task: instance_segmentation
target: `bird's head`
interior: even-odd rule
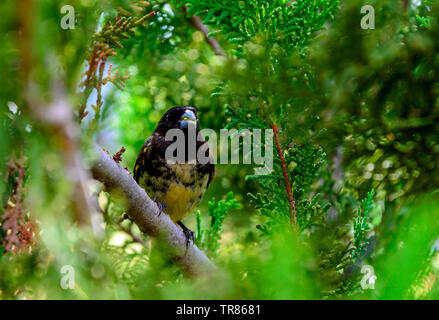
[[[168,130],[173,129],[180,129],[186,131],[190,128],[196,128],[197,132],[199,130],[199,126],[197,116],[197,112],[194,107],[186,106],[179,106],[170,109],[163,115],[154,131],[160,134],[165,135]]]

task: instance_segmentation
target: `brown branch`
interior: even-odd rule
[[[122,146],[120,150],[120,152],[119,150],[116,154],[112,155],[114,156],[112,157],[115,162],[119,164],[123,159],[122,158],[123,153],[126,151],[125,147]]]
[[[78,140],[79,134],[79,129],[73,118],[73,113],[63,88],[61,79],[52,79],[53,89],[52,103],[48,106],[44,101],[42,89],[31,75],[36,74],[35,64],[37,64],[31,43],[34,43],[35,37],[33,25],[30,20],[34,15],[32,11],[36,4],[36,0],[24,0],[19,2],[20,6],[19,26],[19,44],[22,63],[20,65],[21,80],[24,91],[25,102],[23,106],[23,111],[41,124],[52,133],[60,148],[60,154],[63,158],[66,175],[74,184],[70,205],[75,216],[75,220],[81,225],[92,224],[95,234],[98,235],[99,231],[99,224],[92,219],[87,187],[88,174],[87,170],[83,170]]]
[[[95,113],[93,121],[96,125],[103,105],[102,87],[109,82],[113,83],[117,87],[122,91],[125,86],[125,81],[129,79],[129,76],[119,76],[117,69],[112,76],[112,63],[109,64],[107,75],[104,77],[104,71],[109,58],[116,55],[116,48],[122,48],[121,40],[130,38],[127,34],[134,33],[134,28],[138,27],[147,19],[155,15],[154,10],[137,19],[132,19],[119,12],[112,23],[109,19],[97,34],[94,35],[94,40],[87,59],[88,65],[84,74],[85,79],[80,85],[83,90],[83,100],[79,107],[79,121],[83,119],[89,114],[86,110],[88,99],[94,88],[97,92],[96,104],[91,106]],[[144,6],[149,6],[148,2],[142,2],[138,8],[142,12]],[[121,8],[118,9],[121,11],[126,11]],[[124,12],[129,16],[129,12]]]
[[[25,206],[23,202],[24,186],[24,182],[26,170],[24,164],[25,161],[22,153],[20,156],[11,160],[7,164],[7,169],[4,182],[7,182],[12,176],[14,179],[14,184],[12,192],[7,202],[7,206],[3,215],[0,215],[0,230],[4,230],[5,234],[4,238],[0,242],[4,247],[4,252],[14,252],[30,250],[35,242],[36,224],[32,221],[26,219]],[[3,252],[0,249],[0,256]]]
[[[295,200],[293,194],[289,177],[288,176],[287,168],[282,148],[280,141],[279,132],[276,124],[272,124],[271,127],[273,131],[276,144],[277,152],[279,156],[283,173],[284,183],[285,181],[285,187],[288,198],[290,210],[290,221],[296,231],[297,231],[296,208]]]
[[[210,31],[209,30],[207,26],[203,24],[202,20],[198,16],[194,15],[188,18],[190,22],[195,28],[203,33],[206,41],[208,44],[214,51],[216,55],[225,57],[226,56],[223,50],[218,42],[215,38],[211,37],[208,36]],[[186,5],[183,6],[183,11],[186,17],[187,17],[188,14]]]
[[[100,148],[96,147],[97,158],[91,169],[92,174],[95,179],[103,183],[107,191],[120,193],[124,196],[127,206],[127,215],[139,228],[143,232],[148,235],[156,238],[166,246],[172,260],[181,267],[184,273],[193,277],[208,273],[217,270],[216,266],[208,259],[206,255],[195,246],[192,242],[186,248],[186,237],[178,226],[172,222],[169,216],[163,213],[161,214],[155,202],[151,200],[142,187],[140,187],[126,170],[121,167],[104,151]]]
[[[74,120],[72,108],[67,102],[68,100],[60,81],[53,84],[53,100],[51,104],[45,106],[39,93],[40,88],[35,85],[30,83],[26,93],[30,113],[35,119],[40,121],[47,129],[51,131],[57,142],[60,149],[60,155],[63,157],[66,176],[72,183],[73,187],[70,205],[74,214],[74,218],[77,223],[82,226],[91,225],[96,236],[103,236],[103,230],[98,219],[94,219],[99,217],[92,207],[92,201],[89,195],[88,184],[90,180],[90,173],[84,168],[79,143],[79,127]]]

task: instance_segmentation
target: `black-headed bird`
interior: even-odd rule
[[[176,223],[181,226],[186,236],[188,245],[190,240],[194,240],[194,233],[181,222],[200,202],[214,176],[214,165],[207,142],[199,134],[199,126],[196,109],[188,106],[178,106],[170,109],[162,116],[153,133],[146,141],[138,154],[134,169],[134,180],[159,204],[160,212],[164,211]],[[167,148],[177,140],[165,139],[167,132],[172,129],[180,130],[184,135],[184,159],[178,161],[167,159]],[[208,160],[199,161],[198,152],[199,150]],[[189,143],[196,147],[196,152],[190,152]],[[191,127],[196,134],[190,134]]]

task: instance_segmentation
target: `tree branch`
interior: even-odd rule
[[[142,187],[140,187],[126,170],[121,167],[104,151],[100,148],[96,147],[97,158],[91,169],[92,174],[95,179],[103,183],[108,192],[117,192],[122,194],[125,198],[127,205],[127,215],[139,228],[143,232],[157,239],[166,246],[170,255],[172,260],[181,267],[184,273],[190,277],[199,276],[216,270],[216,266],[210,261],[204,253],[191,243],[186,248],[186,237],[178,226],[172,222],[169,216],[163,213],[161,214],[155,202],[151,200]]]
[[[203,24],[202,20],[198,16],[194,15],[188,18],[190,22],[195,28],[203,33],[206,41],[218,56],[226,56],[223,50],[220,45],[216,39],[212,37],[208,37],[209,31],[208,27],[207,26]],[[187,6],[183,4],[183,11],[186,17],[187,17],[188,12],[187,11]]]
[[[52,134],[57,138],[60,154],[63,158],[67,178],[72,182],[73,187],[70,204],[74,215],[74,219],[79,225],[84,226],[91,225],[95,236],[99,237],[103,236],[103,230],[100,224],[98,213],[92,210],[92,203],[88,189],[88,181],[90,181],[90,173],[84,168],[78,140],[79,138],[79,126],[74,122],[73,117],[72,109],[68,102],[65,91],[62,85],[62,81],[58,79],[58,82],[52,85],[53,100],[50,104],[46,105],[42,100],[39,87],[30,82],[26,92],[26,96],[29,106],[28,108],[30,115],[51,130]]]
[[[43,90],[32,76],[38,73],[35,68],[37,62],[32,54],[33,50],[32,44],[35,40],[34,29],[34,24],[31,20],[34,16],[33,11],[37,1],[33,0],[24,0],[19,3],[19,19],[18,23],[19,31],[19,44],[21,60],[20,67],[20,73],[22,85],[24,89],[24,94],[25,102],[23,106],[23,112],[30,116],[50,130],[58,143],[60,148],[60,154],[63,158],[66,175],[71,181],[73,185],[72,195],[70,201],[70,206],[74,215],[74,219],[79,225],[86,226],[91,224],[94,234],[99,237],[103,234],[99,222],[92,219],[97,216],[90,209],[90,200],[88,195],[87,184],[89,173],[82,167],[82,158],[80,153],[79,138],[79,128],[73,120],[73,114],[71,106],[69,105],[62,79],[52,79],[52,101],[48,106],[43,97]]]
[[[273,131],[277,149],[278,155],[280,159],[282,168],[286,191],[289,202],[290,212],[290,221],[296,231],[297,231],[296,208],[295,200],[293,194],[289,177],[288,176],[287,168],[282,148],[280,141],[279,132],[276,124],[272,124],[271,127]]]

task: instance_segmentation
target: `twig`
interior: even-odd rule
[[[141,244],[145,246],[145,241],[141,238],[135,235],[128,229],[124,227],[120,224],[118,224],[120,223],[116,224],[117,228],[132,237],[133,241]]]
[[[290,210],[290,221],[296,231],[297,231],[296,208],[295,200],[293,194],[289,177],[288,176],[287,168],[282,148],[280,141],[279,132],[276,124],[272,124],[271,127],[273,131],[276,144],[277,150],[281,163],[285,185],[286,192],[288,197]]]
[[[119,151],[115,154],[113,156],[113,160],[117,163],[119,164],[122,160],[122,157],[123,153],[127,150],[122,146],[120,150],[121,151]]]
[[[4,231],[5,235],[0,243],[4,248],[4,250],[0,250],[0,256],[3,252],[14,252],[30,250],[35,242],[36,224],[32,221],[26,221],[25,207],[23,202],[24,184],[25,175],[26,171],[24,165],[24,157],[22,153],[20,156],[11,160],[7,164],[7,169],[4,181],[7,182],[10,177],[14,177],[14,184],[12,192],[7,202],[7,206],[2,215],[0,213],[0,220],[1,224],[0,229]]]
[[[91,169],[92,174],[95,179],[103,183],[108,192],[117,192],[122,194],[125,198],[127,206],[127,215],[139,228],[143,232],[148,235],[156,238],[167,247],[169,253],[172,260],[181,267],[184,273],[192,277],[199,276],[217,270],[216,266],[209,260],[205,254],[201,251],[192,243],[186,248],[186,237],[178,226],[172,222],[169,216],[165,214],[160,214],[160,211],[156,204],[135,181],[128,172],[121,167],[104,151],[100,148],[96,147],[97,158]]]
[[[202,20],[198,16],[194,15],[188,18],[191,23],[195,28],[203,33],[206,41],[216,54],[216,55],[225,57],[226,56],[223,50],[220,45],[216,39],[212,37],[208,37],[209,32],[210,32],[207,26],[203,24]],[[183,7],[183,11],[186,17],[187,17],[188,12],[187,11],[187,7],[185,4]]]
[[[120,76],[117,70],[112,75],[112,63],[109,64],[107,75],[104,76],[106,65],[110,57],[116,55],[116,48],[122,48],[121,40],[130,38],[127,34],[134,33],[134,28],[138,27],[147,19],[155,15],[153,11],[137,19],[125,16],[119,13],[112,23],[109,19],[97,34],[94,35],[94,40],[87,59],[88,65],[85,74],[85,79],[80,85],[83,90],[83,100],[79,107],[79,122],[88,115],[88,111],[86,111],[87,101],[94,88],[97,92],[96,104],[91,106],[95,113],[93,123],[97,124],[103,104],[102,87],[109,82],[113,83],[117,87],[122,91],[125,86],[125,81],[129,79],[129,76]],[[140,6],[146,6],[150,4],[145,2]],[[124,11],[120,7],[119,11]],[[140,11],[144,10],[139,7]]]
[[[122,226],[122,222],[127,219],[129,219],[127,215],[125,213],[122,217],[117,220],[114,224],[116,227],[118,229],[129,235],[133,240],[133,241],[141,244],[145,246],[145,242],[142,238],[137,236],[132,232],[130,228],[126,228]],[[109,198],[105,208],[101,208],[98,198],[98,192],[92,195],[93,199],[93,205],[96,211],[100,213],[104,218],[108,217],[108,213],[109,207],[111,201]]]

